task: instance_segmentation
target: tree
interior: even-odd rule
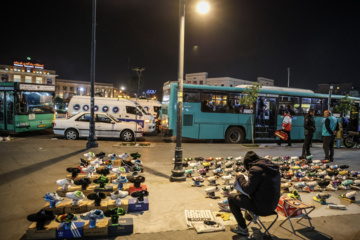
[[[251,114],[251,126],[252,140],[252,144],[254,144],[254,140],[253,123],[253,108],[254,104],[257,100],[260,89],[262,87],[260,83],[256,83],[255,81],[252,86],[248,87],[246,87],[246,89],[242,94],[242,96],[240,100],[240,104],[247,106],[250,106],[250,109],[252,109]]]
[[[355,101],[349,98],[349,94],[347,94],[344,98],[340,99],[339,104],[335,106],[335,110],[341,114],[341,117],[345,116],[348,113],[352,110],[354,102]]]

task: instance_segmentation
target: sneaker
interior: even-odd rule
[[[68,192],[66,193],[66,197],[71,199],[74,200],[81,200],[85,198],[85,195],[80,191],[77,191],[73,192]]]
[[[144,196],[148,196],[149,194],[149,192],[145,190],[141,190],[143,191],[136,191],[131,193],[131,197],[139,199],[138,200],[138,202],[143,202],[144,200]]]
[[[90,165],[91,166],[85,167],[87,168],[82,168],[82,171],[85,173],[92,173],[96,172],[96,168],[95,167]]]
[[[32,222],[45,221],[50,221],[55,219],[55,215],[54,215],[53,211],[47,211],[43,209],[37,213],[28,215],[27,218],[27,220]]]
[[[89,186],[87,185],[91,184],[91,180],[88,178],[81,178],[80,180],[74,181],[75,186],[76,185],[80,185],[82,186],[82,190],[84,190]]]
[[[117,190],[115,192],[111,193],[110,197],[113,201],[114,200],[118,198],[124,198],[128,196],[128,192],[127,191],[123,191]]]
[[[44,198],[45,201],[61,201],[64,199],[58,195],[58,194],[54,192],[55,193],[47,193]]]
[[[100,170],[95,171],[97,172],[96,173],[106,176],[109,174],[110,174],[110,170],[108,168],[104,168]]]
[[[126,213],[124,209],[119,207],[115,207],[115,208],[110,209],[104,212],[104,215],[107,217],[111,217],[125,215]]]
[[[125,159],[129,157],[129,154],[128,153],[124,153],[119,155],[118,154],[118,158],[120,158],[124,160]]]
[[[102,157],[102,158],[106,156],[107,155],[103,152],[101,152],[95,155],[97,157]]]
[[[226,212],[231,212],[229,207],[228,200],[229,199],[224,199],[226,200],[220,201],[219,200],[218,205],[220,209]]]
[[[130,156],[133,157],[134,160],[141,157],[141,153],[140,155],[137,151],[136,153],[131,153]]]
[[[90,158],[95,157],[95,153],[91,152],[87,152],[89,153],[85,153],[84,156],[84,157],[89,159]]]
[[[66,213],[68,214],[63,214],[56,217],[55,221],[60,223],[64,222],[67,223],[71,223],[72,221],[76,221],[78,217],[76,217],[78,216],[72,213]]]
[[[84,167],[87,167],[90,163],[91,162],[82,158],[80,158],[80,165]]]
[[[235,233],[245,236],[249,236],[249,233],[247,228],[243,228],[238,225],[234,225],[230,227],[230,230]]]
[[[67,168],[66,171],[70,173],[72,173],[72,178],[76,178],[77,176],[81,171],[79,168]]]
[[[127,183],[128,181],[127,177],[125,176],[120,175],[117,179],[113,180],[112,179],[112,183],[116,184],[123,183]]]
[[[94,202],[95,206],[101,206],[101,200],[106,198],[106,194],[101,192],[95,192],[97,193],[92,193],[87,196],[88,199],[90,200],[94,200]]]
[[[90,164],[94,165],[95,168],[97,168],[101,165],[99,164],[102,164],[102,161],[97,158],[95,160],[91,161],[90,160]]]
[[[102,219],[104,218],[104,214],[103,211],[96,209],[90,211],[80,215],[80,218],[84,220],[89,220]]]
[[[74,184],[74,181],[72,179],[66,178],[65,179],[61,179],[56,181],[56,184],[62,186],[66,185],[70,185]]]

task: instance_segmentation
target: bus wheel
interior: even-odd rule
[[[66,130],[65,134],[65,138],[68,140],[75,140],[77,139],[79,135],[77,131],[78,130],[73,129],[69,129],[67,130]]]
[[[121,140],[128,142],[132,141],[132,140],[134,137],[134,135],[132,131],[128,130],[124,130],[121,134],[120,136]]]
[[[225,139],[227,143],[239,143],[243,142],[244,138],[244,134],[243,130],[237,127],[230,127],[226,132],[226,134]]]

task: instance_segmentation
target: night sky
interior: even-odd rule
[[[186,5],[185,44],[185,73],[208,72],[210,77],[231,77],[255,81],[258,76],[274,79],[277,86],[287,86],[287,67],[291,68],[290,86],[315,89],[319,83],[340,82],[351,82],[359,87],[360,47],[360,15],[355,1],[291,0],[210,0],[211,10],[207,15],[200,15],[195,10],[196,0],[188,0]],[[145,67],[143,74],[147,89],[161,89],[164,82],[177,80],[178,58],[179,4],[178,0],[98,0],[97,9],[97,38],[96,81],[113,83],[117,86],[123,85],[133,73],[129,67]],[[88,81],[90,76],[91,30],[91,0],[36,0],[20,1],[1,1],[1,45],[0,64],[11,64],[15,60],[25,60],[29,55],[33,62],[44,63],[46,69],[56,70],[58,78]]]

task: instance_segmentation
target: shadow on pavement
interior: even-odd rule
[[[0,186],[27,175],[40,170],[48,166],[78,154],[89,150],[85,148],[80,150],[67,154],[57,157],[44,161],[39,162],[16,170],[11,171],[6,173],[0,174]]]

